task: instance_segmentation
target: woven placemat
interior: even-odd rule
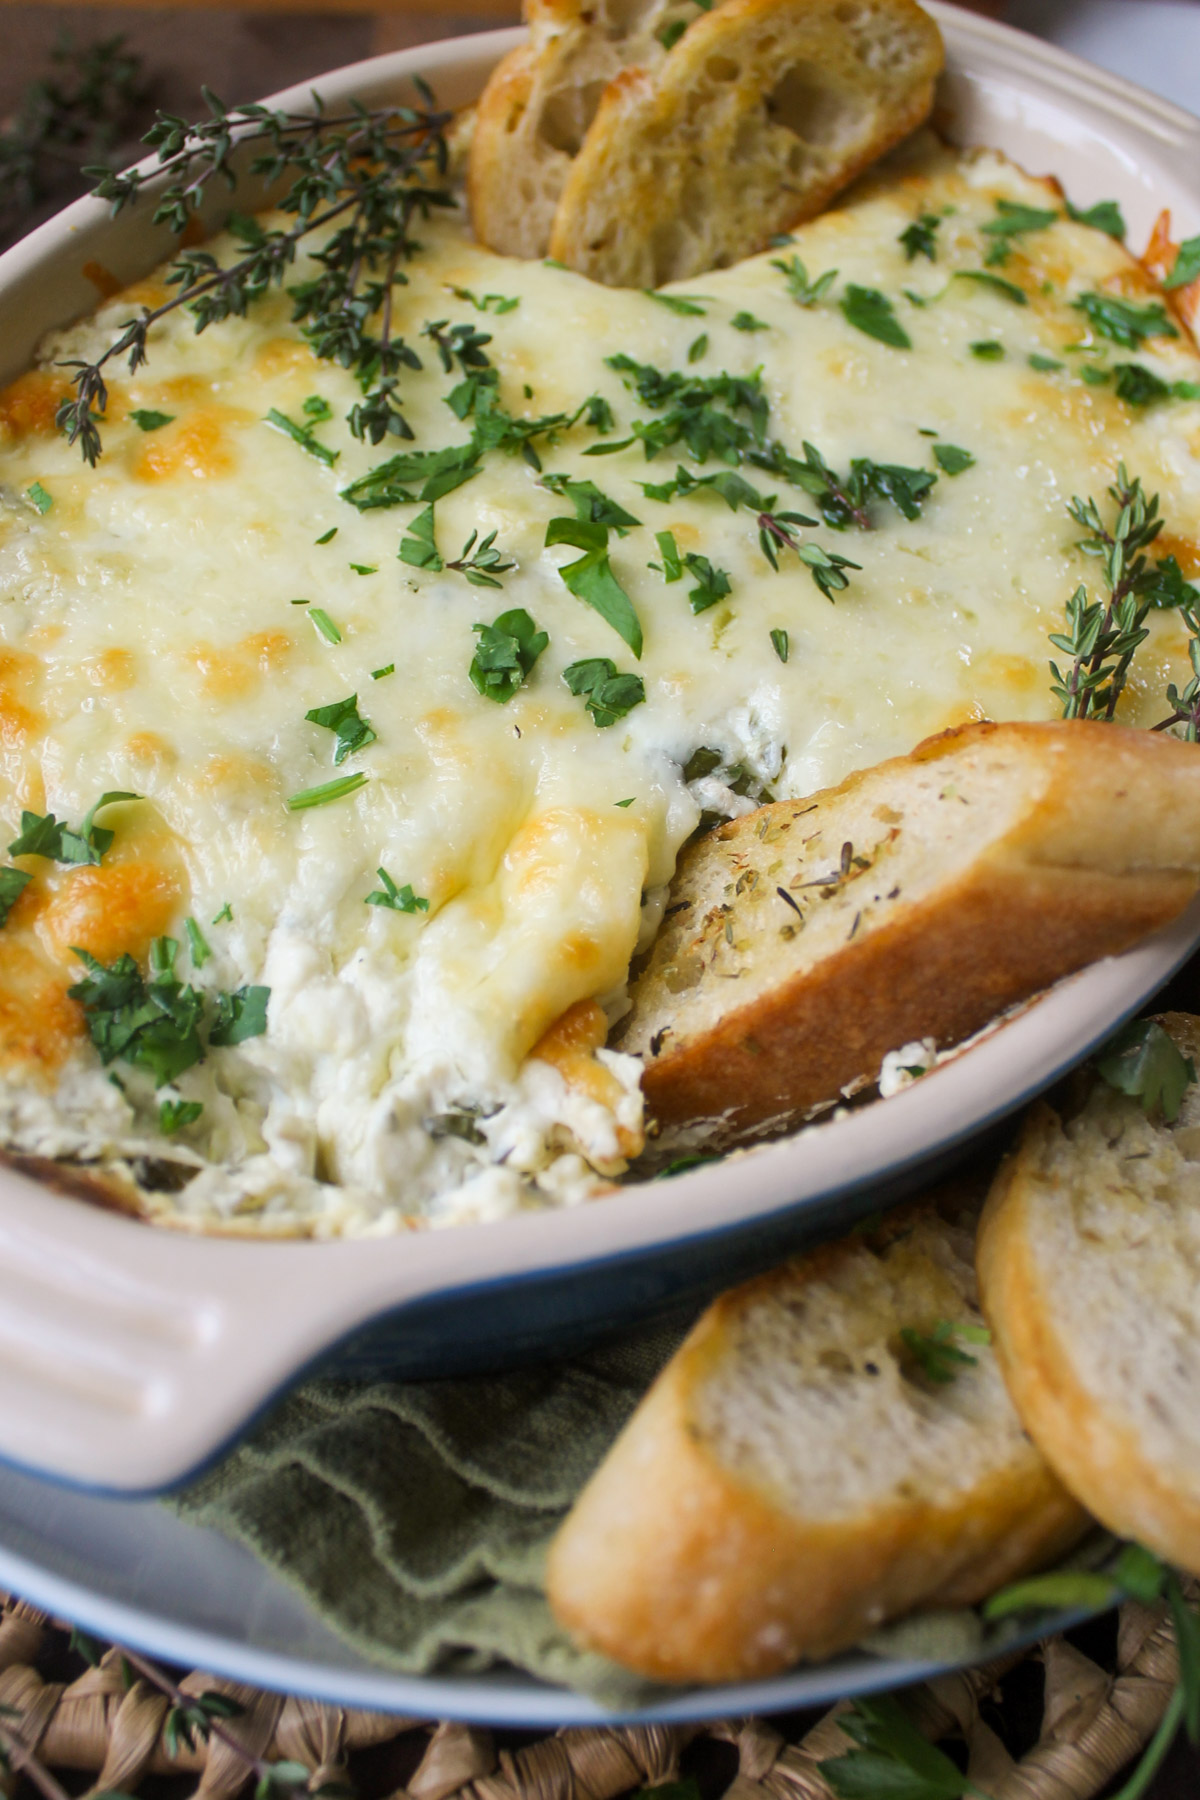
[[[819,1766],[853,1749],[841,1725],[845,1702],[824,1714],[691,1725],[573,1729],[539,1737],[343,1708],[265,1692],[197,1672],[180,1677],[121,1647],[94,1645],[21,1600],[9,1599],[0,1612],[0,1755],[47,1800],[67,1800],[81,1791],[77,1773],[91,1778],[85,1795],[134,1794],[163,1775],[192,1776],[198,1800],[234,1800],[254,1775],[260,1795],[292,1793],[401,1800],[610,1800],[689,1777],[700,1800],[835,1800]],[[1107,1620],[985,1666],[934,1680],[901,1695],[904,1709],[925,1738],[944,1747],[990,1800],[1092,1800],[1146,1745],[1162,1722],[1177,1680],[1178,1656],[1167,1607],[1129,1602]]]

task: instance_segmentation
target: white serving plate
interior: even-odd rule
[[[539,1725],[597,1717],[588,1703],[516,1676],[412,1682],[372,1669],[312,1618],[287,1587],[234,1547],[147,1504],[98,1496],[149,1494],[179,1481],[217,1451],[302,1370],[342,1345],[351,1365],[425,1374],[553,1350],[580,1333],[682,1295],[695,1295],[875,1208],[1049,1083],[1139,1008],[1200,942],[1200,901],[1172,929],[1072,978],[968,1053],[895,1098],[739,1159],[581,1209],[368,1243],[252,1243],[178,1237],[90,1207],[0,1170],[0,1459],[0,1582],[91,1627],[180,1661],[357,1705]],[[958,141],[997,145],[1035,172],[1056,173],[1078,204],[1118,197],[1138,243],[1166,204],[1181,236],[1200,230],[1200,120],[1013,30],[934,4],[950,50],[944,112]],[[130,281],[148,271],[168,247],[140,216],[81,201],[0,258],[0,381],[25,367],[41,334],[95,303],[81,264],[94,258]],[[448,105],[466,103],[520,33],[497,32],[376,59],[329,75],[317,85],[328,102],[385,100],[419,70]],[[817,1704],[847,1690],[919,1679],[924,1667],[855,1658],[779,1681],[681,1699],[655,1715],[674,1718]],[[310,104],[307,87],[274,97],[294,109]],[[69,1493],[33,1476],[35,1472],[89,1491]]]

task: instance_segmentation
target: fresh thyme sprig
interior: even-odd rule
[[[1146,553],[1163,528],[1157,495],[1147,499],[1139,479],[1130,479],[1123,462],[1108,493],[1117,508],[1117,517],[1110,531],[1095,500],[1072,499],[1069,509],[1071,517],[1086,533],[1078,548],[1102,562],[1103,577],[1110,594],[1107,603],[1089,601],[1087,587],[1081,584],[1067,605],[1067,633],[1050,635],[1052,644],[1073,659],[1067,675],[1052,661],[1052,693],[1062,702],[1064,718],[1113,720],[1135,651],[1149,634],[1143,623],[1155,599],[1162,568],[1151,570]]]
[[[858,570],[862,567],[839,553],[827,551],[820,545],[800,540],[796,527],[814,525],[818,522],[799,513],[763,511],[757,517],[760,547],[773,569],[778,570],[780,550],[792,550],[808,568],[816,585],[823,595],[832,602],[836,594],[849,586],[849,577],[843,572],[848,569]]]
[[[293,181],[278,206],[298,219],[292,229],[264,228],[257,220],[235,216],[229,226],[244,254],[225,268],[204,250],[181,250],[167,279],[178,290],[170,299],[125,323],[115,341],[93,362],[73,360],[75,395],[60,406],[56,423],[92,466],[102,452],[99,425],[108,405],[104,366],[123,357],[132,373],[147,360],[148,332],[157,321],[182,306],[193,315],[197,333],[220,320],[244,315],[254,302],[285,279],[302,238],[337,225],[314,256],[321,273],[291,288],[296,323],[315,354],[355,372],[364,394],[346,418],[354,435],[378,444],[387,435],[412,438],[397,395],[400,370],[421,367],[417,354],[392,330],[393,290],[407,280],[403,266],[419,249],[410,232],[414,221],[455,202],[443,185],[449,159],[444,133],[450,115],[438,113],[427,86],[416,83],[422,104],[369,110],[356,104],[343,114],[329,115],[318,100],[311,115],[276,111],[255,105],[230,110],[205,89],[210,117],[196,125],[161,113],[144,141],[159,153],[157,170],[87,171],[100,177],[95,193],[119,211],[138,196],[148,180],[167,178],[153,218],[182,233],[215,179],[237,188],[233,151],[259,144],[249,172],[271,186],[290,173]]]

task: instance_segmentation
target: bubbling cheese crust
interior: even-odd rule
[[[445,403],[454,385],[421,326],[442,319],[487,331],[503,404],[517,416],[567,412],[600,393],[616,415],[607,438],[584,420],[537,444],[544,473],[593,482],[641,522],[607,547],[645,632],[642,660],[559,576],[579,550],[544,547],[548,521],[574,512],[523,457],[490,451],[474,478],[436,502],[437,547],[447,562],[476,531],[516,564],[498,591],[397,559],[419,503],[359,512],[339,492],[401,448],[356,442],[343,421],[359,394],[351,376],[304,346],[284,294],[198,336],[179,311],[153,329],[148,367],[112,382],[103,461],[89,471],[52,427],[66,358],[95,355],[161,286],[157,276],[46,343],[40,365],[0,395],[0,812],[14,837],[22,808],[77,822],[107,789],[140,795],[102,815],[115,840],[98,868],[17,858],[32,878],[0,932],[0,1138],[10,1151],[85,1165],[127,1204],[160,1222],[205,1229],[356,1235],[490,1218],[601,1194],[642,1142],[638,1063],[601,1046],[622,1008],[631,958],[653,938],[677,855],[702,813],[749,806],[717,772],[686,782],[688,758],[709,746],[779,797],[802,796],[964,719],[1052,717],[1047,638],[1088,565],[1065,507],[1072,494],[1101,496],[1122,461],[1158,494],[1183,573],[1200,574],[1200,404],[1183,397],[1139,410],[1080,370],[1130,359],[1070,304],[1088,290],[1152,300],[1152,283],[1116,242],[1067,220],[1017,237],[999,274],[1026,294],[1024,307],[991,283],[950,278],[982,267],[997,200],[1056,207],[1055,194],[993,155],[957,156],[925,143],[796,236],[795,245],[688,284],[690,307],[594,285],[557,267],[502,259],[474,245],[461,216],[432,219],[396,301],[396,328],[421,349],[424,370],[404,376],[404,405],[421,451],[464,443],[471,429]],[[815,444],[836,469],[859,457],[935,471],[934,443],[968,450],[974,465],[940,478],[915,520],[873,504],[873,529],[801,533],[862,565],[833,604],[791,553],[770,568],[751,511],[733,512],[711,491],[654,500],[639,484],[669,482],[677,462],[704,476],[683,445],[648,464],[640,442],[598,459],[585,453],[653,415],[606,364],[617,352],[665,370],[762,375],[770,441]],[[164,1093],[203,1105],[199,1119],[164,1137],[151,1077],[120,1062],[104,1069],[68,986],[81,975],[76,946],[108,963],[166,933],[180,940],[179,972],[203,991],[270,988],[266,1035],[211,1052]],[[468,677],[479,624],[521,606],[550,643],[507,705],[481,696]],[[1167,678],[1186,679],[1181,624],[1158,613],[1120,715],[1153,724]],[[584,658],[606,658],[644,680],[646,701],[601,730],[561,673]],[[657,567],[660,531],[727,573],[730,594],[699,614]],[[898,350],[857,329],[838,303],[850,282],[889,294],[913,348]],[[352,695],[376,737],[334,766],[335,735],[304,715]],[[1197,380],[1200,362],[1184,335],[1151,337],[1135,359],[1170,383]],[[839,280],[814,306],[796,304],[777,257]],[[922,214],[938,215],[937,260],[908,260],[899,235]],[[343,798],[295,812],[288,797],[354,772],[368,780]],[[814,501],[775,475],[741,470],[782,509],[814,514]],[[364,904],[384,869],[428,910]],[[323,460],[265,421],[271,409],[306,425],[337,461]],[[194,968],[183,926],[197,920],[212,956]],[[458,290],[520,302],[481,314]],[[170,423],[142,430],[136,411],[170,414]]]

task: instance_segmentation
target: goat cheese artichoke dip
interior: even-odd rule
[[[94,359],[138,308],[169,293],[156,276],[45,343],[38,366],[0,394],[0,813],[11,848],[0,884],[0,1138],[10,1154],[71,1164],[143,1216],[182,1227],[337,1236],[484,1220],[601,1195],[644,1146],[638,1061],[604,1045],[626,1007],[630,965],[656,934],[679,851],[704,820],[807,794],[966,719],[1053,717],[1048,638],[1089,566],[1066,508],[1073,495],[1102,497],[1122,461],[1160,501],[1168,527],[1155,550],[1187,578],[1200,570],[1200,359],[1149,277],[1111,235],[1068,217],[1058,192],[990,154],[953,154],[924,139],[786,245],[659,295],[604,289],[556,266],[505,260],[475,246],[461,212],[435,213],[393,299],[393,326],[421,358],[401,379],[412,440],[358,441],[345,423],[360,394],[353,375],[306,346],[285,288],[199,335],[182,309],[153,327],[148,364],[111,379],[103,460],[90,469],[54,426],[71,359]],[[1141,680],[1187,679],[1177,612],[1153,612]],[[1120,716],[1147,725],[1162,706],[1133,678]],[[224,264],[238,249],[225,235],[206,246]]]

